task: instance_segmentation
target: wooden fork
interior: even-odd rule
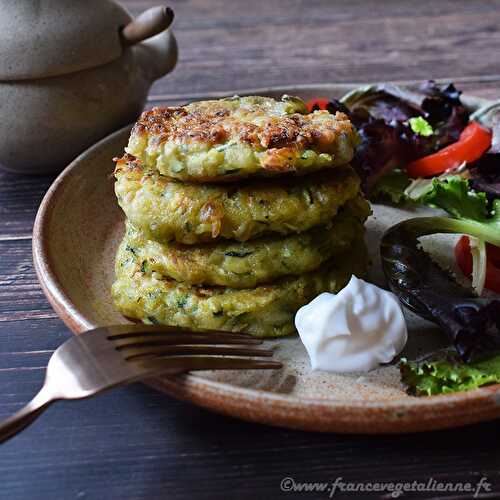
[[[137,325],[119,325],[94,329],[69,339],[52,354],[47,367],[44,385],[36,396],[24,407],[11,417],[0,424],[0,443],[16,434],[32,422],[54,401],[87,398],[111,388],[124,385],[161,374],[175,374],[195,370],[242,369],[275,369],[283,366],[277,361],[249,359],[249,357],[270,357],[274,353],[270,350],[255,348],[263,342],[246,334],[204,330],[196,331],[178,327]]]

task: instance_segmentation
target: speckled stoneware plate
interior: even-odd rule
[[[153,386],[171,395],[219,412],[248,420],[306,430],[363,433],[400,433],[458,426],[500,416],[500,385],[457,394],[420,398],[408,396],[401,385],[397,366],[392,364],[367,374],[332,374],[311,371],[306,351],[297,336],[265,343],[275,349],[275,357],[284,362],[284,369],[276,371],[204,372],[147,381]],[[112,158],[121,154],[131,128],[125,128],[108,137],[77,158],[57,179],[44,198],[35,223],[33,245],[35,267],[44,291],[56,311],[73,332],[78,333],[94,327],[128,322],[113,308],[110,297],[115,250],[123,233],[123,214],[117,205],[113,191]],[[374,214],[367,223],[367,238],[373,261],[370,279],[378,283],[382,282],[378,258],[378,241],[384,229],[403,219],[421,213],[375,205]],[[408,313],[410,338],[403,354],[411,359],[444,346],[447,340],[432,325]],[[306,99],[319,96],[339,97],[349,86],[323,85],[288,88],[256,89],[239,93],[278,96],[285,93],[298,95]],[[452,239],[445,237],[429,237],[424,243],[432,254],[445,265],[452,266]],[[481,100],[470,98],[471,105],[477,105]]]

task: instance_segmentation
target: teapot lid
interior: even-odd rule
[[[42,78],[72,73],[108,63],[120,57],[123,50],[120,38],[120,29],[131,21],[131,17],[125,9],[112,0],[0,0],[0,80],[20,80]]]

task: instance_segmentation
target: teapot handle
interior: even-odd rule
[[[121,38],[124,46],[131,46],[150,38],[166,30],[171,24],[174,18],[174,14],[170,7],[163,7],[159,6],[148,9],[132,21],[121,30]]]

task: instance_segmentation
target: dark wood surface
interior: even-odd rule
[[[280,481],[287,476],[299,481],[329,482],[338,477],[353,481],[475,481],[484,475],[493,486],[488,498],[500,496],[500,433],[497,421],[461,429],[420,435],[373,437],[311,434],[250,424],[219,416],[172,399],[138,384],[86,401],[56,404],[29,429],[0,448],[0,499],[35,499],[244,498],[327,498],[329,494],[280,492]],[[451,78],[465,91],[489,98],[500,98],[500,30],[500,1],[343,1],[181,0],[170,2],[176,13],[175,29],[180,44],[180,61],[175,73],[154,85],[150,103],[159,103],[210,92],[279,84]],[[44,298],[34,274],[31,257],[31,230],[37,207],[53,178],[16,176],[0,172],[0,417],[5,417],[27,402],[39,388],[50,353],[70,335]],[[123,1],[135,14],[156,2],[147,0]],[[406,498],[427,498],[440,495],[436,493],[405,494]],[[448,492],[447,499],[470,495]],[[361,499],[364,495],[353,493],[345,496]]]

